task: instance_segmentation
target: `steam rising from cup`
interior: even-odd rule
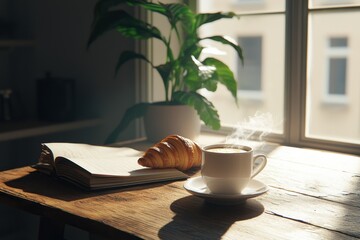
[[[254,149],[258,149],[262,147],[264,143],[264,137],[273,131],[274,125],[274,121],[271,113],[266,113],[256,112],[254,116],[251,116],[236,125],[233,133],[226,137],[226,143],[228,144],[247,145],[251,145]]]

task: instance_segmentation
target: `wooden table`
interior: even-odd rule
[[[39,239],[61,239],[65,223],[111,239],[283,239],[360,239],[360,157],[321,151],[270,145],[261,150],[266,152],[269,158],[267,168],[255,178],[270,186],[270,190],[264,195],[248,200],[242,204],[231,206],[214,205],[190,194],[183,188],[184,181],[169,182],[95,192],[85,192],[73,186],[41,174],[29,167],[0,172],[0,202],[10,205],[41,216]],[[147,147],[148,143],[138,143],[139,148]]]

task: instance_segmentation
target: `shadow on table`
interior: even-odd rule
[[[158,234],[160,239],[188,239],[190,234],[193,239],[221,239],[222,237],[235,222],[242,221],[257,217],[264,212],[264,206],[259,202],[253,199],[250,199],[238,205],[218,205],[204,201],[203,199],[193,196],[187,196],[172,203],[170,207],[172,211],[176,214],[173,218],[172,221],[161,228]]]
[[[124,192],[125,190],[126,192],[148,188],[152,188],[161,186],[171,183],[169,182],[164,182],[152,184],[151,185],[145,184],[141,185],[101,190],[91,191],[83,189],[73,184],[61,179],[49,176],[39,172],[35,171],[29,173],[19,178],[5,182],[6,185],[13,188],[18,189],[24,192],[36,194],[42,196],[65,201],[74,201],[87,198],[96,197],[108,194]]]
[[[360,163],[358,166],[353,168],[350,173],[351,177],[345,182],[347,182],[346,186],[340,194],[341,199],[343,199],[345,204],[342,205],[344,209],[343,212],[343,217],[339,218],[338,228],[335,230],[340,230],[341,232],[345,232],[346,234],[360,240],[359,218],[360,220]],[[336,236],[332,239],[337,240]]]

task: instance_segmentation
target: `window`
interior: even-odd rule
[[[332,57],[330,58],[329,59],[329,73],[328,86],[327,90],[329,95],[347,95],[345,94],[346,76],[346,70],[347,60],[346,58],[336,57]]]
[[[272,117],[272,132],[269,139],[285,144],[334,150],[360,154],[360,82],[358,76],[360,76],[360,31],[353,24],[360,21],[360,2],[349,0],[312,0],[304,1],[282,0],[262,0],[260,4],[253,4],[246,0],[237,5],[235,0],[197,0],[197,9],[204,12],[231,11],[240,14],[240,20],[233,19],[202,26],[200,35],[204,37],[208,34],[230,35],[233,39],[237,39],[244,50],[246,64],[242,67],[235,54],[220,44],[216,47],[227,53],[221,60],[231,67],[238,79],[239,85],[239,101],[237,106],[228,92],[220,87],[216,93],[205,92],[204,95],[211,100],[219,112],[224,130],[232,131],[237,124],[259,113],[269,113]],[[251,93],[259,93],[257,100]]]
[[[234,64],[234,72],[237,73],[239,86],[239,109],[231,106],[230,99],[222,92],[209,96],[219,110],[222,122],[229,126],[233,126],[244,119],[254,116],[256,112],[271,113],[275,124],[273,132],[276,138],[283,143],[359,153],[360,133],[360,82],[356,76],[360,76],[360,68],[356,67],[360,61],[360,31],[353,27],[353,22],[360,20],[360,5],[357,1],[343,0],[330,1],[320,0],[298,1],[280,1],[264,0],[262,4],[257,7],[252,4],[247,7],[245,1],[240,5],[232,5],[227,1],[198,0],[199,11],[219,10],[228,11],[235,11],[241,15],[238,22],[221,23],[217,30],[224,34],[237,34],[239,42],[244,51],[245,63],[243,67],[239,64]],[[254,96],[250,92],[261,93],[262,101],[254,101]],[[210,29],[205,29],[201,34],[205,34]],[[228,64],[233,61],[227,56]]]
[[[307,32],[308,36],[307,59],[307,78],[305,90],[306,94],[306,104],[303,140],[309,143],[322,144],[329,144],[330,148],[335,148],[342,146],[348,148],[352,151],[359,152],[360,136],[360,83],[359,78],[360,70],[357,66],[360,62],[360,31],[356,28],[351,27],[352,23],[360,20],[360,7],[355,4],[356,1],[350,1],[342,0],[321,2],[313,0],[309,0]]]
[[[346,103],[346,83],[347,61],[347,38],[343,37],[331,37],[328,41],[328,61],[326,65],[327,69],[326,70],[327,72],[325,92],[325,102],[334,103]]]
[[[213,103],[219,112],[222,126],[227,127],[231,130],[235,126],[243,123],[251,118],[250,121],[259,121],[258,127],[269,126],[275,134],[283,134],[284,130],[284,121],[285,57],[285,0],[278,0],[274,1],[264,0],[260,2],[263,4],[256,4],[252,1],[241,1],[242,5],[234,5],[234,0],[198,0],[198,8],[200,12],[215,12],[220,10],[225,11],[233,11],[241,15],[239,19],[235,18],[230,20],[226,19],[219,21],[214,24],[204,25],[201,29],[199,34],[203,37],[214,33],[223,35],[227,35],[238,41],[243,50],[244,59],[244,65],[242,65],[239,59],[231,48],[227,48],[220,44],[215,46],[227,54],[220,59],[231,67],[238,82],[238,104],[235,103],[231,95],[220,85],[215,93],[210,92],[204,93],[209,100]],[[258,116],[264,116],[262,114],[271,115],[271,121],[275,124],[261,122]]]
[[[240,60],[238,60],[238,69],[237,74],[239,94],[240,97],[247,92],[251,94],[251,93],[255,94],[262,91],[262,86],[262,37],[239,37],[238,40],[239,45],[243,47],[243,55],[246,60],[243,66]],[[252,97],[249,94],[248,97]]]

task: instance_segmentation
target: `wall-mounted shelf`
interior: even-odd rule
[[[55,123],[51,123],[35,121],[25,121],[5,122],[1,122],[0,127],[0,141],[7,141],[12,140],[29,137],[44,135],[54,133],[81,129],[85,128],[98,126],[102,124],[102,119],[87,119],[85,120],[80,120],[68,122]]]
[[[0,48],[4,48],[21,47],[27,47],[32,46],[34,45],[34,41],[30,40],[20,39],[0,39]]]

